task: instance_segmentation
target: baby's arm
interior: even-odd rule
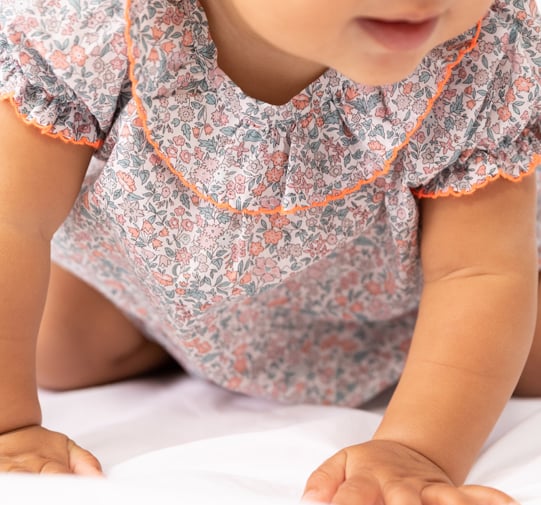
[[[52,235],[68,214],[79,190],[92,153],[92,148],[68,144],[41,134],[37,128],[23,124],[7,101],[0,101],[0,352],[0,471],[60,472],[98,473],[99,465],[91,455],[78,447],[65,436],[41,428],[41,413],[37,395],[35,363],[36,341],[47,291],[50,260],[50,242]]]
[[[537,259],[535,237],[535,179],[531,176],[518,183],[498,179],[472,195],[459,198],[450,197],[424,201],[422,205],[422,259],[425,282],[416,329],[405,369],[382,422],[372,441],[345,449],[322,465],[309,479],[307,487],[311,499],[363,505],[404,503],[469,505],[486,503],[497,505],[510,503],[510,498],[497,491],[479,486],[461,486],[481,447],[515,387],[531,345],[537,310]]]

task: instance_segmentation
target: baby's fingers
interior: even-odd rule
[[[65,465],[57,461],[44,459],[39,457],[34,458],[30,457],[16,458],[2,458],[0,460],[0,473],[25,473],[48,474],[62,474],[71,473],[69,468]]]
[[[307,482],[303,496],[303,501],[330,503],[338,505],[348,505],[352,504],[367,505],[383,505],[380,489],[376,480],[370,475],[357,474],[348,479],[345,472],[347,460],[346,451],[342,451],[326,461],[311,474]]]
[[[336,492],[330,501],[334,505],[390,505],[385,502],[382,495],[380,485],[372,475],[368,474],[356,474],[343,482],[338,488]],[[405,496],[401,496],[404,501],[398,502],[402,505],[420,505],[420,503],[404,500]]]
[[[457,488],[446,484],[436,484],[425,487],[422,492],[422,503],[428,505],[520,505],[506,494],[493,488],[474,485],[468,485]]]
[[[69,461],[70,467],[69,471],[75,474],[87,476],[103,476],[102,468],[98,460],[88,451],[79,446],[70,439],[68,443]]]
[[[479,503],[485,505],[519,505],[518,502],[505,493],[493,488],[475,485],[466,485],[459,488],[463,493],[472,499],[473,499],[474,503]]]
[[[326,503],[330,503],[336,492],[345,479],[345,468],[347,457],[345,451],[341,451],[326,461],[315,470],[310,476],[307,481],[303,495],[302,500],[306,501]]]

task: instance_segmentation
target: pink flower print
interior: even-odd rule
[[[151,48],[148,55],[148,61],[152,63],[156,63],[156,62],[160,61],[160,56],[156,48]]]
[[[173,138],[173,143],[177,146],[183,146],[185,143],[185,138],[182,136],[178,135],[174,137]]]
[[[76,45],[71,48],[70,53],[70,58],[72,62],[73,63],[81,67],[84,66],[88,57],[84,48],[78,45]]]
[[[258,256],[264,249],[264,248],[261,243],[262,242],[254,242],[250,244],[249,252],[251,256]]]
[[[278,207],[279,203],[280,203],[279,199],[273,196],[268,196],[266,197],[262,197],[261,200],[261,205],[263,208],[272,209]]]
[[[215,239],[222,235],[223,230],[221,226],[217,225],[208,225],[205,230],[204,234],[209,236],[210,238]]]
[[[294,107],[299,110],[303,110],[304,109],[310,105],[310,99],[307,95],[303,94],[301,94],[296,97],[294,97],[291,101]]]
[[[263,183],[259,183],[252,191],[253,195],[257,196],[261,196],[265,191],[267,189],[267,185],[266,185]]]
[[[283,168],[271,168],[266,171],[265,175],[270,184],[280,182],[283,176],[284,172]]]
[[[271,245],[275,245],[279,243],[282,238],[283,234],[281,231],[272,229],[264,232],[263,235],[266,244]]]
[[[369,141],[368,144],[369,149],[375,151],[383,151],[385,150],[385,146],[378,141]]]
[[[173,277],[167,274],[162,274],[159,272],[153,272],[153,274],[152,274],[155,279],[160,285],[165,287],[174,285],[173,284]]]
[[[231,200],[235,199],[236,196],[235,185],[233,181],[229,181],[226,185],[226,194],[227,198]]]
[[[313,257],[324,256],[328,253],[328,249],[326,241],[321,237],[309,243],[308,250],[309,254]]]
[[[242,276],[239,281],[240,286],[241,285],[244,285],[249,284],[252,280],[252,275],[248,272]]]
[[[515,86],[518,91],[522,91],[529,92],[530,90],[533,85],[532,81],[521,76],[521,77],[517,78],[514,83]]]
[[[172,53],[175,48],[175,46],[174,42],[170,41],[167,41],[163,43],[162,42],[161,47],[164,52],[168,54]]]
[[[19,59],[22,66],[24,66],[31,62],[32,60],[31,56],[27,53],[24,52],[20,54]]]
[[[505,97],[505,101],[507,104],[511,104],[516,100],[516,96],[514,92],[513,88],[509,88],[506,93]]]
[[[225,387],[234,391],[234,390],[238,390],[238,389],[242,383],[243,379],[242,378],[237,376],[238,377],[233,377],[228,380]]]
[[[397,97],[397,104],[398,110],[407,110],[410,105],[411,101],[410,97],[403,95],[401,95]]]
[[[269,283],[276,280],[279,280],[280,276],[280,271],[277,265],[276,261],[271,258],[257,258],[255,263],[255,267],[253,270],[253,274],[265,283]]]
[[[159,260],[159,266],[163,268],[168,266],[171,264],[171,260],[166,256],[164,255],[160,255]]]
[[[290,220],[285,215],[279,214],[271,214],[270,219],[271,223],[274,228],[278,228],[280,229],[290,224]]]
[[[131,193],[135,192],[136,186],[134,179],[129,174],[125,172],[120,171],[116,174],[120,184],[126,191]]]
[[[51,56],[50,61],[51,65],[55,68],[65,70],[70,67],[70,65],[65,54],[59,50],[55,50]]]
[[[182,44],[187,47],[193,45],[193,35],[192,31],[188,30],[186,30],[183,35],[183,37]]]
[[[511,113],[508,107],[507,106],[503,106],[499,108],[498,107],[497,114],[498,112],[498,117],[503,121],[507,121],[510,119],[511,115]]]
[[[194,226],[194,222],[188,219],[184,219],[181,221],[181,225],[184,230],[189,232],[193,230]]]
[[[224,81],[224,77],[223,73],[220,68],[216,68],[211,70],[210,70],[208,74],[209,81],[212,87],[217,88],[221,86]]]
[[[289,249],[290,255],[297,258],[301,256],[302,254],[302,248],[300,245],[296,244],[297,245],[292,245]]]
[[[245,191],[245,184],[246,180],[245,176],[241,174],[237,174],[234,178],[234,182],[238,193],[241,193]]]
[[[155,25],[151,27],[152,38],[156,41],[162,38],[162,37],[164,33],[162,30]]]
[[[387,114],[387,112],[386,108],[382,107],[377,107],[374,113],[376,117],[381,118],[385,118]],[[353,133],[349,132],[349,135],[346,136],[351,137]]]
[[[346,89],[345,93],[345,97],[347,101],[351,101],[358,97],[359,95],[359,91],[357,87],[349,86]]]
[[[182,121],[186,122],[190,122],[194,119],[195,115],[193,110],[191,106],[181,106],[178,112],[178,116]]]
[[[370,294],[375,295],[381,294],[382,290],[382,288],[380,284],[374,281],[369,281],[364,284],[364,287]]]
[[[216,246],[216,240],[208,234],[202,233],[199,237],[199,247],[205,250],[211,250],[215,248]]]
[[[169,158],[173,158],[173,159],[177,157],[178,150],[177,147],[173,146],[169,146],[166,150],[166,153]]]
[[[284,167],[288,160],[288,154],[282,151],[277,151],[272,154],[270,158],[273,163],[276,167]]]
[[[227,125],[229,121],[228,116],[221,111],[220,110],[216,110],[211,114],[211,118],[215,126],[223,126]]]
[[[238,273],[236,271],[230,270],[225,273],[225,277],[232,283],[234,283],[236,282],[238,277]]]
[[[188,265],[192,258],[192,256],[188,251],[186,247],[183,247],[176,252],[175,256],[175,260],[179,263],[183,265]]]
[[[213,160],[209,160],[205,163],[198,164],[198,165],[195,171],[196,176],[198,181],[202,182],[204,184],[209,184],[211,181],[213,172],[216,166],[216,162]]]
[[[247,358],[244,356],[237,356],[235,359],[234,364],[234,368],[237,373],[243,373],[246,371],[247,367]]]
[[[155,230],[154,226],[147,220],[145,220],[142,227],[142,231],[148,235],[152,235]]]
[[[237,243],[232,244],[232,256],[231,256],[233,261],[237,261],[241,258],[246,256],[246,244],[244,240],[242,240]]]
[[[402,88],[402,92],[404,95],[408,95],[412,93],[413,89],[413,85],[411,81],[409,81],[405,83]]]
[[[122,59],[118,57],[116,57],[109,62],[109,67],[114,70],[120,70],[126,67],[126,65],[125,60]]]
[[[309,126],[313,119],[313,114],[309,114],[309,115],[303,118],[300,122],[300,124],[302,128],[306,128]]]

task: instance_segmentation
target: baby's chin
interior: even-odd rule
[[[404,80],[414,73],[416,69],[424,58],[425,54],[391,56],[385,55],[369,58],[360,65],[349,65],[343,68],[335,68],[341,73],[350,79],[362,85],[369,86],[380,86],[391,85]]]

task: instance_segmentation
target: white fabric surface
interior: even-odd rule
[[[0,475],[0,503],[9,505],[120,504],[200,505],[221,504],[280,505],[297,504],[306,478],[315,467],[341,447],[369,439],[379,421],[383,404],[372,406],[371,411],[319,406],[287,406],[232,394],[198,379],[172,375],[138,380],[74,392],[41,394],[45,426],[64,432],[99,457],[107,473],[106,479],[12,475]],[[508,405],[470,475],[470,481],[497,487],[516,497],[524,505],[541,505],[541,400],[513,400]]]

